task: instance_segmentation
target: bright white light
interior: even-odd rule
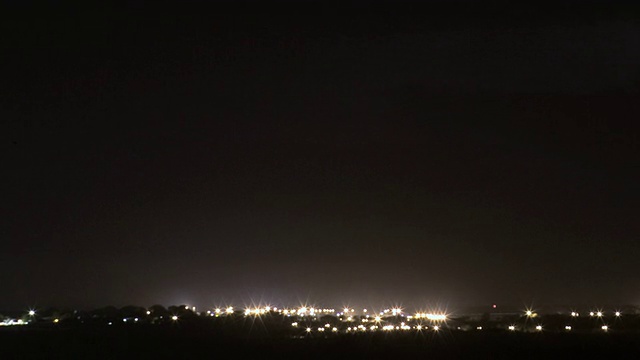
[[[595,314],[599,317],[602,317],[603,315],[604,314],[600,311],[599,311]]]
[[[337,332],[338,331],[337,327],[333,327],[332,330],[333,332]]]
[[[174,321],[177,321],[178,320],[178,316],[174,315],[174,317],[173,315],[171,319]]]
[[[140,320],[138,318],[134,318],[134,321],[137,322]]]
[[[571,316],[574,317],[576,317],[576,312],[571,312]]]
[[[327,329],[328,328],[330,327],[330,324],[328,323],[324,325]]]
[[[233,313],[234,310],[233,307],[230,306],[226,308],[226,313],[229,314]]]
[[[30,315],[28,316],[34,316],[35,315],[35,311],[33,310],[29,310],[28,314]]]
[[[312,331],[312,330],[309,326],[307,329],[306,327],[306,332],[308,332],[308,333]]]
[[[298,325],[298,323],[297,322],[293,322],[291,325],[294,327],[297,327]]]
[[[536,330],[539,331],[543,330],[542,329],[542,326],[538,325],[537,327],[536,325]]]
[[[148,315],[152,314],[151,313],[151,311],[147,310],[146,313]]]
[[[565,330],[570,331],[572,330],[572,327],[570,326],[565,326]]]
[[[318,331],[323,332],[325,331],[325,328],[320,327],[319,329],[318,327]]]
[[[509,326],[508,329],[511,331],[515,331],[515,326],[511,325],[513,326]]]
[[[124,317],[123,322],[125,322],[126,324],[127,320],[126,317],[125,319]]]
[[[594,312],[590,312],[589,314],[590,316],[594,316],[596,314]]]
[[[608,331],[608,327],[609,326],[605,325],[600,328],[604,331]]]
[[[616,310],[615,315],[616,317],[620,317],[621,316],[621,312],[617,311]]]
[[[363,312],[366,313],[367,313],[367,309],[363,309]]]
[[[525,311],[526,316],[532,316],[533,314],[534,313],[530,310],[526,310],[526,313]]]
[[[416,328],[417,330],[421,330],[422,329],[422,325],[417,325]]]
[[[57,318],[53,320],[54,323],[58,323],[59,322],[59,318],[58,320]]]
[[[432,328],[436,331],[437,331],[441,328],[439,326],[435,326]]]
[[[442,314],[426,314],[426,318],[430,320],[437,321],[445,321],[446,319],[446,315]]]
[[[477,329],[478,330],[482,330],[482,326],[478,326]]]
[[[379,316],[377,316],[373,319],[377,322],[380,322],[381,321],[381,317]]]

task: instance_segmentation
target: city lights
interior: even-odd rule
[[[416,313],[413,317],[413,318],[420,319],[426,318],[426,319],[434,321],[446,321],[448,317],[444,314],[421,313]]]
[[[354,314],[354,308],[346,307],[342,309],[350,315],[342,316],[329,307],[312,307],[302,306],[296,309],[284,307],[280,308],[261,305],[256,307],[248,307],[243,310],[245,317],[262,316],[261,321],[277,321],[293,317],[288,323],[293,328],[302,327],[308,333],[327,333],[335,336],[349,332],[374,332],[379,331],[398,332],[422,331],[429,329],[436,331],[454,328],[460,331],[483,330],[492,332],[498,330],[513,332],[519,330],[525,332],[533,330],[540,333],[543,329],[542,322],[547,324],[546,333],[574,331],[581,334],[584,330],[581,326],[579,331],[575,329],[576,324],[568,322],[561,327],[545,321],[550,314],[563,316],[567,319],[579,317],[578,311],[539,314],[530,309],[523,313],[528,317],[536,317],[537,324],[501,323],[500,319],[479,325],[480,314],[472,314],[473,317],[458,313],[450,318],[443,313],[427,312],[418,312],[411,316],[402,316],[400,308],[391,308],[381,311],[382,315],[372,312],[375,315]],[[163,315],[150,310],[143,310],[148,316],[139,318],[124,314],[117,320],[129,327],[135,324],[163,323]],[[26,325],[39,322],[34,318],[36,311],[32,309],[24,313],[22,319],[3,318],[0,326],[17,325]],[[185,324],[190,321],[193,307],[183,307],[189,311],[189,317],[181,317],[182,313],[178,312],[168,316],[164,315],[164,323],[180,321]],[[209,318],[215,314],[235,314],[233,305],[225,308],[217,308],[194,315]],[[605,319],[610,310],[611,315],[620,318],[621,310],[600,309],[589,312],[589,316]],[[63,319],[75,319],[77,315],[61,314],[57,318],[45,317],[41,319],[56,324]],[[607,332],[610,328],[602,322],[591,325],[602,332]],[[519,311],[508,313],[504,320],[523,315]],[[331,314],[331,318],[320,316],[324,314]],[[64,325],[74,323],[66,320]],[[625,323],[630,324],[626,318]]]

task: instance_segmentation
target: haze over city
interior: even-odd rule
[[[428,303],[454,307],[495,304],[523,308],[532,304],[590,306],[638,304],[637,268],[638,240],[638,92],[640,60],[640,28],[634,7],[621,3],[563,1],[553,5],[526,6],[503,2],[489,7],[478,2],[382,3],[280,3],[273,5],[189,2],[174,4],[141,1],[127,6],[56,8],[11,4],[11,11],[1,11],[3,77],[0,98],[2,183],[0,309],[15,310],[49,306],[93,308],[109,305],[189,304],[201,308],[258,303],[297,305],[309,302],[331,306],[418,308]]]

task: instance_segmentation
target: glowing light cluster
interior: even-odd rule
[[[245,315],[256,315],[254,316],[262,315],[268,312],[269,311],[265,308],[248,308],[246,309],[245,310]]]
[[[448,317],[444,314],[423,313],[422,313],[416,313],[413,318],[420,319],[426,319],[434,321],[446,321]]]
[[[17,326],[26,325],[29,323],[26,321],[21,320],[23,319],[6,319],[1,322],[0,321],[0,326]]]

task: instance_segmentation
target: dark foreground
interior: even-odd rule
[[[291,336],[285,337],[260,331],[222,333],[208,328],[183,326],[163,327],[84,327],[39,329],[27,328],[0,329],[0,358],[7,359],[62,358],[67,359],[121,359],[126,358],[149,359],[230,358],[256,359],[275,358],[288,359],[292,358],[319,359],[343,358],[350,359],[524,359],[640,359],[640,335],[635,333],[513,333],[494,331],[479,332],[447,331],[437,332],[375,333],[346,334],[335,336]]]

